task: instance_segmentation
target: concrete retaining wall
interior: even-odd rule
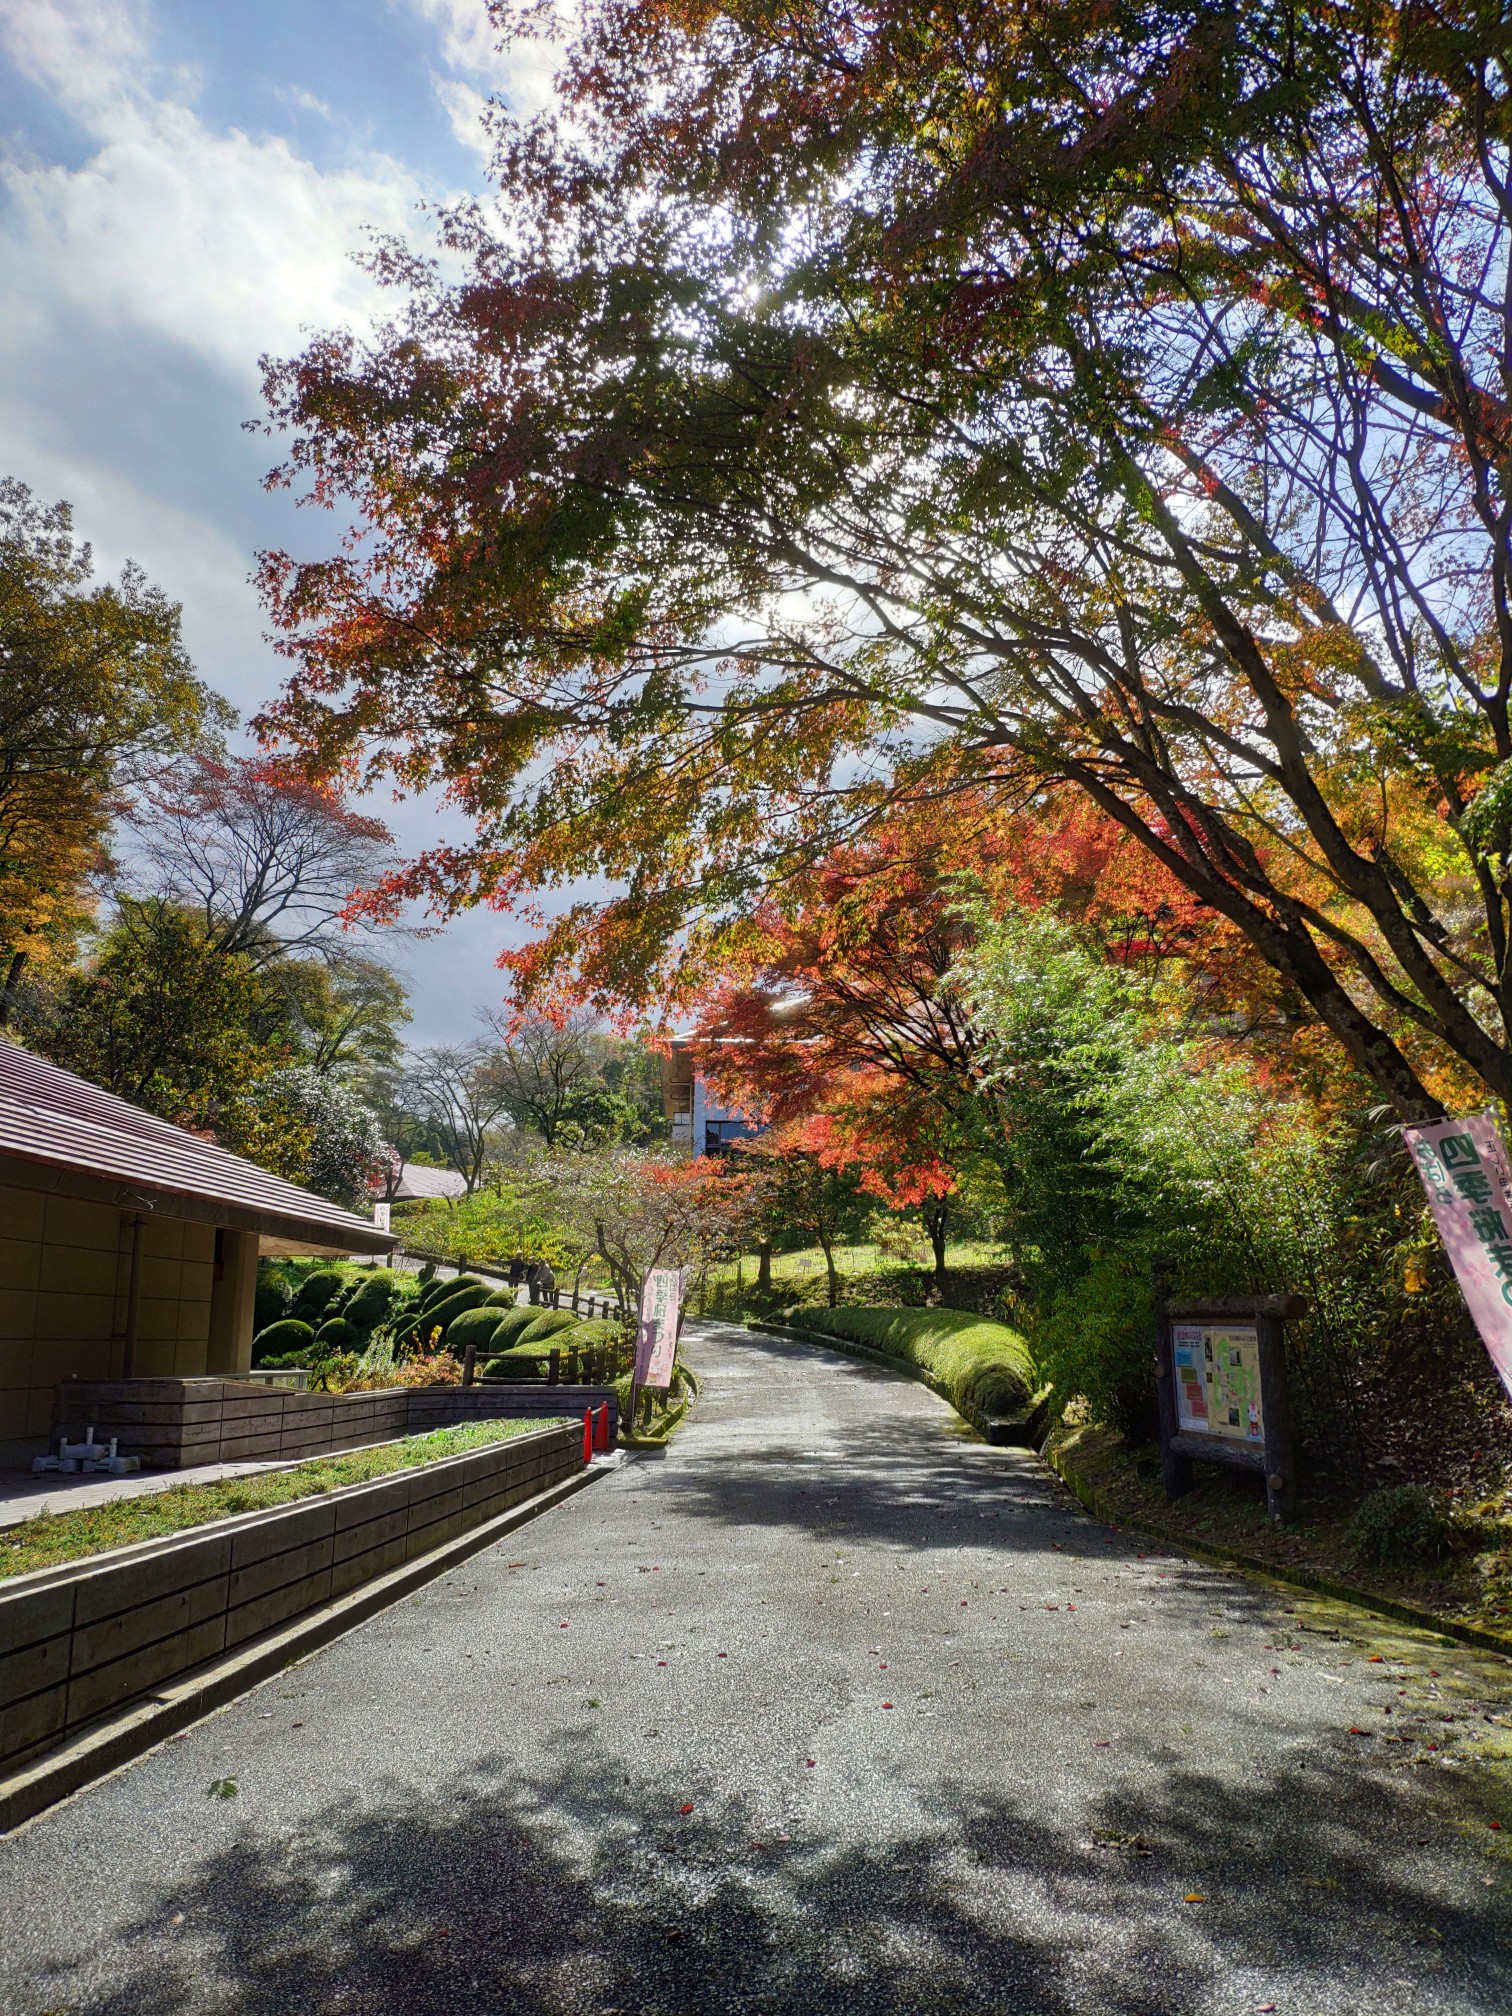
[[[582,1469],[582,1426],[547,1428],[486,1448],[276,1509],[246,1515],[0,1585],[0,1764],[18,1766],[125,1703],[475,1528]]]
[[[77,1442],[91,1423],[100,1442],[116,1437],[122,1454],[139,1456],[145,1467],[175,1469],[222,1462],[299,1460],[472,1420],[561,1417],[607,1401],[615,1418],[615,1397],[611,1388],[535,1384],[402,1388],[334,1395],[230,1379],[203,1377],[64,1381],[53,1390],[52,1447],[62,1435]]]

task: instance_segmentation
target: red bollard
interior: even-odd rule
[[[594,1441],[592,1415],[592,1409],[585,1409],[583,1419],[583,1459],[585,1464],[591,1463],[594,1451]]]
[[[602,1403],[596,1413],[594,1444],[596,1451],[607,1452],[610,1448],[609,1411],[607,1403]]]

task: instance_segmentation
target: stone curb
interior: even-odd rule
[[[172,1735],[338,1637],[587,1486],[608,1467],[595,1462],[489,1522],[457,1536],[428,1553],[155,1692],[147,1702],[112,1717],[24,1769],[0,1779],[0,1840],[41,1812],[134,1759]]]
[[[990,1417],[970,1404],[958,1401],[926,1369],[894,1355],[859,1342],[754,1319],[743,1319],[738,1327],[798,1341],[901,1373],[923,1384],[942,1399],[991,1446],[1036,1449],[1045,1413],[1044,1395],[1010,1416]]]
[[[1324,1596],[1453,1641],[1512,1658],[1512,1635],[1462,1623],[1402,1600],[1379,1595],[1310,1570],[1285,1566],[1229,1549],[1213,1547],[1152,1519],[1132,1518],[1084,1483],[1062,1454],[1047,1447],[1041,1451],[1043,1459],[1088,1512],[1108,1524],[1157,1541],[1203,1561],[1239,1570],[1262,1580]]]

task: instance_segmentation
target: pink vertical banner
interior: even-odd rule
[[[1421,1177],[1441,1239],[1468,1308],[1505,1389],[1512,1395],[1512,1163],[1495,1121],[1485,1114],[1465,1119],[1447,1120],[1402,1130]]]
[[[683,1281],[683,1269],[651,1269],[643,1282],[634,1378],[636,1385],[664,1390],[670,1385],[676,1352],[679,1312]]]

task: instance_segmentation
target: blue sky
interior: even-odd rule
[[[132,556],[184,607],[185,636],[202,675],[247,715],[272,694],[280,676],[247,575],[261,546],[316,550],[329,527],[259,487],[275,446],[242,430],[259,412],[257,356],[296,350],[305,331],[369,318],[375,294],[351,259],[369,227],[425,238],[422,207],[485,188],[486,152],[478,116],[490,93],[526,108],[542,101],[549,71],[539,54],[498,54],[482,0],[0,0],[0,472],[19,477],[44,499],[67,498],[103,572]],[[414,983],[415,1041],[459,1040],[474,1032],[473,1011],[501,994],[493,959],[508,925],[484,912],[400,958]],[[437,837],[435,808],[372,806],[412,845]]]

